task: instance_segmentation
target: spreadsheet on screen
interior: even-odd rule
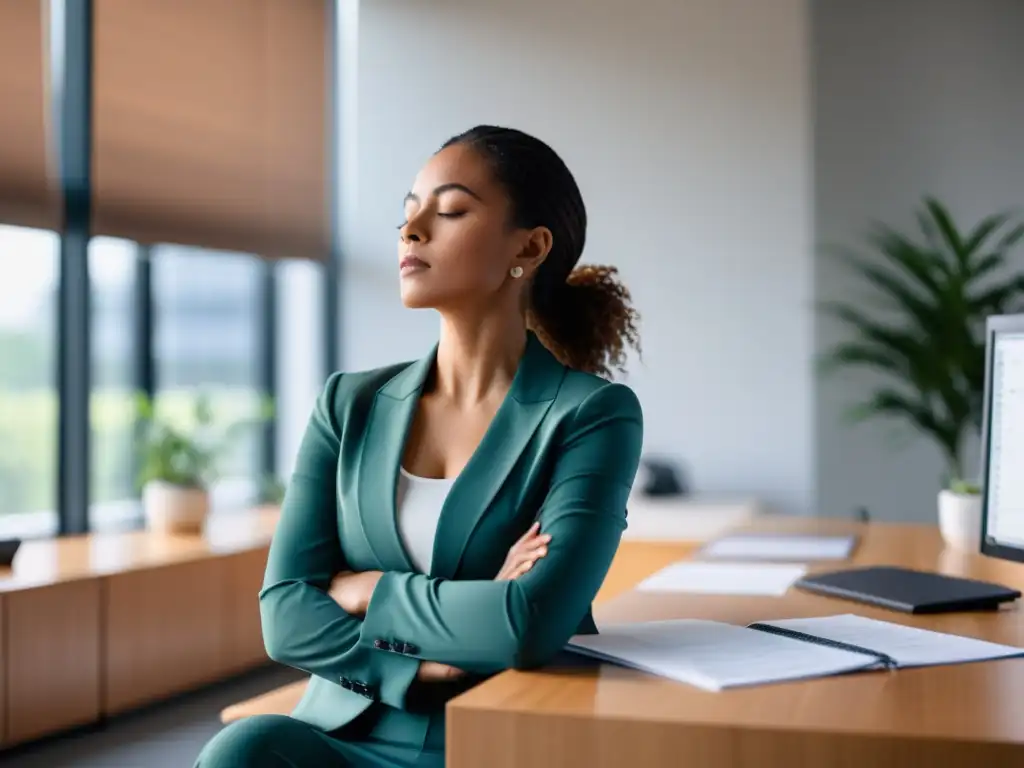
[[[1024,332],[996,334],[993,343],[990,400],[990,436],[986,483],[988,495],[988,536],[994,543],[1017,547],[1024,547]]]

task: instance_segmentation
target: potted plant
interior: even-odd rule
[[[283,502],[286,491],[286,484],[277,474],[268,474],[263,477],[258,490],[256,498],[256,503],[260,505],[275,506],[280,506]]]
[[[138,480],[141,489],[144,515],[148,529],[168,533],[197,533],[201,531],[209,514],[210,502],[209,487],[217,477],[218,461],[233,444],[240,432],[269,417],[269,406],[265,406],[259,418],[235,422],[223,430],[217,430],[209,398],[204,394],[199,394],[194,401],[190,419],[176,421],[166,418],[159,418],[152,402],[143,395],[138,398],[140,468]]]
[[[854,422],[872,418],[893,418],[910,424],[938,445],[946,462],[946,482],[938,497],[939,524],[948,542],[974,549],[980,533],[980,487],[968,479],[965,454],[981,431],[985,369],[985,324],[987,316],[1015,312],[1024,306],[1024,274],[1009,268],[1008,256],[1024,235],[1024,225],[1004,213],[986,217],[968,231],[960,230],[944,204],[927,197],[917,214],[918,232],[907,235],[885,225],[876,225],[868,237],[871,257],[844,248],[834,251],[874,292],[877,303],[826,302],[822,309],[851,331],[848,337],[828,350],[820,360],[824,371],[855,367],[871,369],[883,375],[876,389],[848,412]]]

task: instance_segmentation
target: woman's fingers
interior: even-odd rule
[[[546,548],[551,539],[550,535],[545,534],[540,536],[536,536],[530,539],[517,544],[510,551],[510,555],[514,556],[531,555],[541,551],[546,551]]]
[[[534,561],[526,561],[516,567],[511,574],[510,580],[513,580],[529,572],[534,564]]]
[[[513,546],[513,550],[517,546],[527,541],[538,533],[540,525],[539,522],[534,522],[520,538],[516,542]]]
[[[464,671],[455,667],[435,662],[422,661],[420,665],[417,676],[421,681],[430,682],[437,682],[459,678],[465,675]]]
[[[501,580],[511,580],[527,572],[537,560],[547,555],[547,546],[551,539],[550,534],[539,534],[540,524],[536,521],[516,542],[510,549],[505,562],[496,579]]]
[[[517,552],[513,558],[513,562],[517,564],[527,561],[534,561],[541,558],[547,554],[547,544],[541,544],[530,549]]]
[[[540,526],[539,522],[535,522],[530,527],[515,543],[509,550],[514,551],[518,549],[528,548],[539,542],[548,542],[551,538],[549,534],[542,534],[539,532]]]
[[[525,573],[531,569],[539,559],[543,558],[547,552],[546,547],[542,547],[523,554],[520,556],[514,564],[512,570],[513,574],[512,579]]]

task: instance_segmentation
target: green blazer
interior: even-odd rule
[[[406,438],[424,382],[436,359],[436,349],[419,361],[358,373],[333,373],[317,401],[303,439],[271,546],[260,602],[264,640],[270,658],[313,675],[309,687],[294,716],[330,731],[347,723],[376,702],[403,710],[410,703],[421,659],[465,669],[476,680],[509,668],[533,668],[549,662],[575,633],[596,633],[590,606],[604,579],[626,525],[626,505],[640,457],[643,430],[641,406],[631,388],[564,367],[532,333],[509,392],[474,454],[451,488],[439,520],[430,574],[417,572],[402,545],[396,525],[396,483]],[[536,519],[552,538],[547,555],[525,575],[513,581],[494,581],[510,547]],[[364,618],[348,615],[326,592],[333,576],[342,570],[383,572]]]

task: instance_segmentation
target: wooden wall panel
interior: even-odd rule
[[[214,558],[113,575],[106,579],[104,628],[106,639],[104,713],[115,714],[213,681],[221,676],[224,633],[225,558]]]
[[[225,621],[223,668],[225,674],[243,671],[269,662],[263,642],[258,597],[262,584],[269,550],[263,549],[242,553],[225,558],[225,607],[222,621]]]
[[[6,743],[15,743],[91,722],[98,718],[101,686],[100,583],[98,579],[86,579],[4,594],[7,646],[3,655],[7,690]]]

